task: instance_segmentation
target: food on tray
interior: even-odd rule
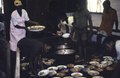
[[[70,70],[68,69],[62,69],[61,71],[62,73],[66,73]]]
[[[45,76],[49,74],[49,70],[45,69],[43,71],[42,69],[39,73],[38,71],[38,76]]]
[[[97,71],[93,70],[89,70],[88,73],[89,75],[94,76],[101,74]]]
[[[54,78],[62,78],[60,77],[51,77]]]
[[[105,56],[103,57],[105,61],[114,61],[114,59],[110,56]]]
[[[88,78],[86,77],[76,77],[79,78]]]
[[[45,65],[52,65],[54,63],[55,59],[53,59],[43,58],[42,61]]]
[[[54,70],[50,70],[49,72],[49,76],[53,76],[57,74],[58,73]]]
[[[53,67],[48,67],[48,70],[58,70],[58,67],[52,66]]]
[[[113,64],[113,62],[112,61],[108,61],[107,66],[108,64],[108,66]]]
[[[96,69],[96,66],[92,65],[88,65],[87,68],[93,70],[91,69]]]
[[[103,78],[105,77],[99,76],[94,76],[91,78]]]
[[[107,67],[107,64],[100,64],[96,66],[99,68],[103,68]]]
[[[66,77],[62,77],[65,78],[75,78],[71,76],[64,76]]]
[[[101,68],[96,68],[96,71],[101,72],[104,70]]]
[[[67,64],[67,67],[70,68],[74,67],[74,64]]]
[[[104,60],[105,58],[112,59],[112,57],[110,56],[103,56]]]
[[[57,66],[59,70],[64,69],[68,68],[67,67],[66,65],[60,65],[58,66]]]
[[[70,71],[73,72],[79,72],[81,70],[78,68],[71,68]]]
[[[82,69],[86,67],[83,65],[75,65],[74,68]]]
[[[114,63],[111,61],[102,61],[101,64],[103,64],[107,66],[112,65]]]
[[[102,60],[98,58],[94,58],[96,59],[92,59],[90,60],[100,62]]]
[[[94,65],[98,65],[100,63],[96,61],[90,61],[89,64]]]
[[[84,75],[82,73],[74,72],[76,73],[72,73],[71,76],[76,77],[80,77]]]
[[[39,25],[37,26],[31,26],[27,27],[29,31],[41,31],[45,29],[45,26]]]
[[[60,77],[66,76],[65,75],[65,73],[57,73],[56,75]]]

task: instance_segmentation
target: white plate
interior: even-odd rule
[[[99,76],[94,76],[91,78],[103,78],[105,77]]]
[[[53,67],[48,67],[48,70],[58,70],[58,67],[52,66]]]
[[[83,65],[75,65],[74,68],[81,68],[79,69],[84,68],[86,67]]]
[[[69,38],[70,34],[68,33],[66,33],[61,36],[64,38]]]
[[[108,65],[106,66],[111,65],[114,63],[111,61],[102,61],[101,64]]]
[[[57,65],[58,69],[66,69],[68,67],[64,65],[59,65],[58,67]]]
[[[97,71],[93,70],[89,70],[88,73],[89,75],[94,76],[101,74]]]
[[[114,59],[110,56],[103,56],[104,59]]]
[[[54,78],[62,78],[60,77],[51,77]]]
[[[72,73],[71,76],[76,77],[80,77],[84,75],[82,73],[74,72],[76,73]]]
[[[66,77],[62,77],[65,78],[75,78],[70,76],[64,76]]]
[[[85,77],[76,77],[79,78],[87,78]]]
[[[43,69],[45,70],[40,70],[42,71],[38,72],[38,76],[45,76],[49,74],[49,70],[47,69]]]
[[[57,72],[54,70],[50,70],[49,72],[49,76],[54,76]]]

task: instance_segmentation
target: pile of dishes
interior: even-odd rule
[[[101,74],[99,73],[105,70],[109,68],[108,67],[112,66],[114,63],[114,59],[110,56],[103,56],[102,59],[97,59],[99,58],[95,59],[92,59],[89,63],[86,68],[87,68],[87,71],[86,71],[88,74],[92,76],[92,78],[103,78],[105,77],[99,76]]]
[[[103,76],[99,76],[102,74],[99,74],[107,68],[114,64],[114,59],[112,57],[108,56],[103,56],[102,59],[95,59],[95,60],[93,59],[90,61],[89,62],[87,65],[77,65],[73,64],[61,65],[48,67],[47,69],[41,70],[42,71],[38,72],[38,76],[49,76],[51,78],[88,78],[83,76],[85,76],[84,74],[86,73],[87,74],[92,78],[104,78]]]
[[[70,64],[66,65],[61,65],[48,67],[47,69],[42,70],[38,72],[38,76],[49,76],[51,78],[62,78],[60,77],[65,78],[77,78],[75,77],[80,78],[78,77],[82,78],[86,78],[87,77],[83,77],[83,73],[81,73],[81,71],[84,67],[84,65],[79,65]]]

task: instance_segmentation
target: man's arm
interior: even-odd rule
[[[114,17],[115,21],[116,30],[118,30],[118,20],[117,11],[115,9],[115,19]]]
[[[90,29],[92,32],[93,23],[92,22],[91,15],[89,15],[89,23]]]
[[[115,20],[116,31],[117,29],[118,31],[118,20]]]
[[[26,29],[26,27],[18,26],[20,25],[15,25],[16,28],[21,29]]]

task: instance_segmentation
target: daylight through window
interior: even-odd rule
[[[103,5],[102,5],[105,0],[87,0],[88,6],[87,6],[89,11],[91,12],[95,12],[99,13],[103,12]]]
[[[0,0],[0,14],[3,13],[4,13],[3,1],[4,0]]]

